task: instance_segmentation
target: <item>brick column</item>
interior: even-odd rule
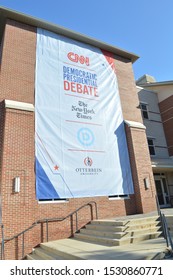
[[[125,121],[126,125],[126,133],[130,159],[133,179],[136,204],[137,213],[146,213],[151,212],[156,210],[156,201],[155,197],[156,193],[150,157],[147,142],[145,130],[145,126],[141,123],[129,121]]]

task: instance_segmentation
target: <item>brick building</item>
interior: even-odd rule
[[[173,85],[173,81],[158,82],[152,77],[148,75],[143,75],[137,82],[137,88],[143,119],[144,124],[146,128],[146,132],[147,138],[151,159],[151,163],[153,171],[157,194],[160,206],[163,207],[168,207],[173,206],[173,150],[172,123]]]
[[[0,192],[1,225],[5,239],[5,259],[20,259],[23,254],[30,252],[32,248],[41,242],[46,241],[46,231],[47,223],[34,223],[39,220],[64,217],[83,205],[93,201],[97,204],[98,214],[98,218],[113,217],[123,215],[129,215],[137,213],[146,213],[156,210],[156,204],[155,197],[156,193],[145,128],[143,124],[132,66],[132,64],[139,58],[136,55],[93,39],[38,19],[33,18],[4,8],[0,8],[0,104],[1,108],[0,113],[0,149],[1,153],[0,168],[1,179]],[[119,92],[125,128],[133,181],[134,190],[134,194],[115,195],[114,197],[102,196],[61,199],[41,201],[36,198],[35,155],[35,80],[36,48],[37,28],[41,28],[49,31],[90,45],[101,49],[110,53],[113,58],[118,82]],[[61,222],[53,222],[49,223],[49,240],[68,237],[74,232],[75,220],[69,218]],[[78,217],[79,227],[87,223],[90,219],[90,212],[87,206],[78,211]],[[34,226],[28,231],[11,240],[10,238],[18,234],[34,224]],[[25,248],[22,247],[23,240],[25,240]]]

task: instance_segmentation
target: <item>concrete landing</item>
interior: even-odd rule
[[[79,241],[72,238],[64,239],[56,241],[52,241],[47,243],[42,244],[45,250],[47,246],[47,248],[55,253],[57,251],[58,255],[60,253],[63,259],[70,259],[70,255],[73,256],[73,259],[94,260],[139,260],[158,259],[162,258],[164,254],[161,257],[160,253],[166,251],[166,244],[164,238],[155,239],[144,241],[139,244],[132,244],[126,245],[119,247],[110,247],[96,244],[88,242]],[[67,253],[69,257],[65,254]]]

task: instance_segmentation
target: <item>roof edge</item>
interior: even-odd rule
[[[130,60],[131,60],[133,64],[139,57],[139,56],[135,54],[124,50],[114,46],[87,36],[86,36],[82,34],[63,27],[58,25],[53,24],[49,22],[33,17],[7,8],[0,6],[0,14],[1,20],[4,19],[4,20],[7,18],[22,22],[23,23],[34,26],[49,30],[49,31],[60,34],[61,35],[66,36],[72,39],[79,41],[81,41],[87,44],[94,45],[94,46],[111,52],[119,56],[126,58]]]
[[[149,87],[158,86],[173,85],[173,80],[169,80],[171,81],[164,81],[160,82],[148,83],[140,84],[140,87]]]

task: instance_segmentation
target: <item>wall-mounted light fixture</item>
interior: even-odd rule
[[[20,191],[20,177],[18,176],[14,178],[14,191],[15,193],[19,193]]]
[[[148,177],[145,177],[144,179],[144,183],[145,189],[149,189],[150,187],[150,182]]]

